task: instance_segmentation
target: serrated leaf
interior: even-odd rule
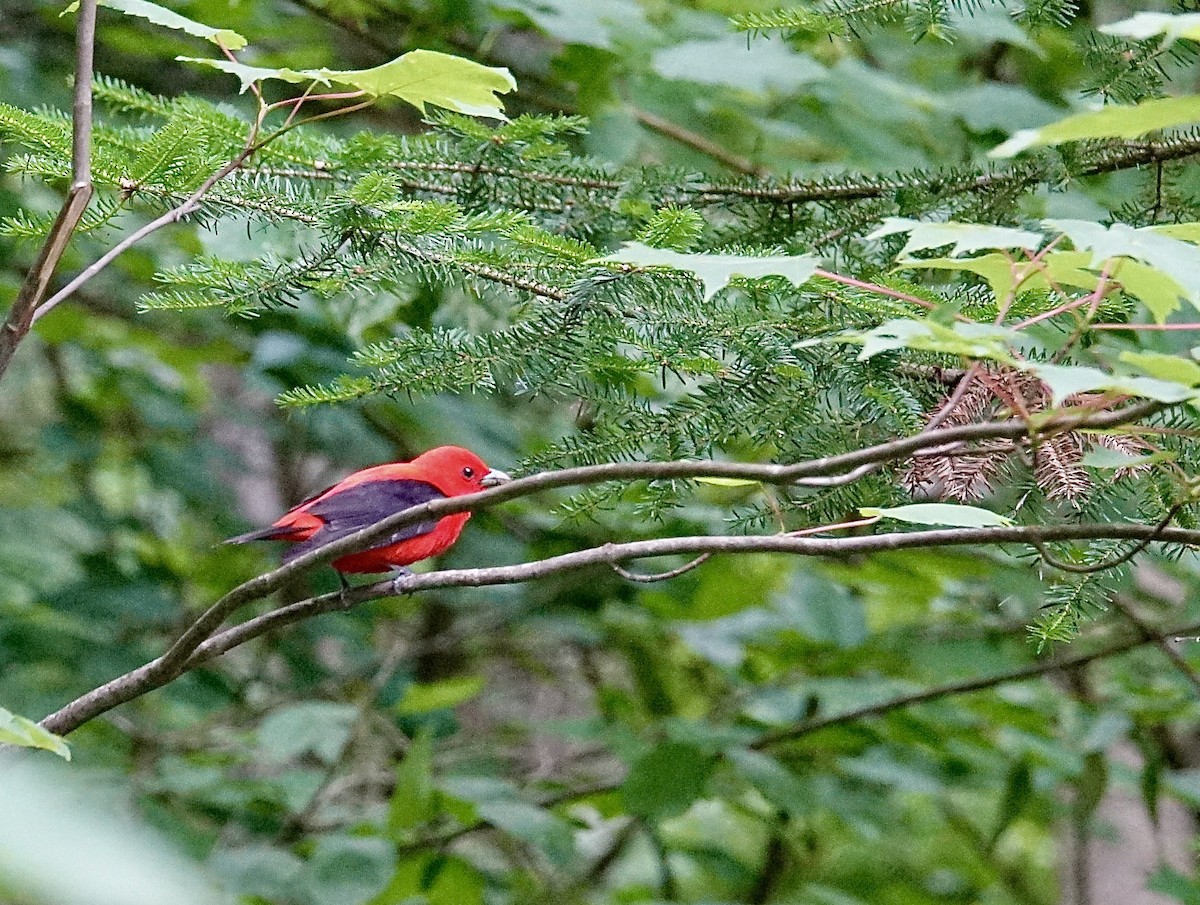
[[[1024,370],[1034,374],[1050,388],[1052,393],[1052,405],[1059,405],[1068,398],[1081,393],[1104,392],[1113,392],[1152,399],[1167,403],[1180,402],[1197,397],[1196,391],[1182,384],[1148,377],[1124,376],[1111,374],[1091,367],[1038,364],[1023,366]]]
[[[862,342],[863,347],[858,360],[866,360],[882,352],[904,349],[927,351],[1013,363],[1015,360],[1008,350],[1016,335],[1006,328],[988,324],[956,323],[949,327],[931,320],[893,319],[865,333],[844,333],[838,339]]]
[[[187,18],[147,0],[99,0],[99,5],[133,16],[145,19],[155,24],[197,36],[230,50],[240,50],[248,45],[247,39],[235,31],[211,27]],[[77,11],[79,4],[75,2],[66,7],[61,16]]]
[[[1006,527],[1014,524],[1012,519],[979,507],[955,504],[935,503],[920,503],[887,508],[875,507],[863,507],[859,510],[863,517],[892,519],[916,524],[974,528],[991,527]]]
[[[638,242],[624,243],[619,251],[596,260],[634,265],[638,267],[666,267],[693,273],[702,282],[704,299],[709,299],[726,286],[735,277],[754,279],[770,276],[782,276],[796,286],[801,286],[811,278],[817,269],[817,260],[811,256],[757,256],[706,254],[686,254],[664,249],[653,248]]]
[[[1015,289],[1013,262],[1002,255],[996,253],[970,258],[901,259],[897,261],[898,269],[926,269],[963,271],[976,274],[987,281],[996,300],[1004,300]]]
[[[256,67],[221,59],[177,57],[177,60],[211,67],[236,75],[241,81],[243,92],[256,82],[278,80],[299,84],[311,82],[326,86],[334,84],[351,86],[375,97],[392,96],[401,98],[424,112],[427,104],[468,115],[507,120],[497,96],[515,90],[516,82],[506,68],[489,67],[464,58],[419,48],[372,69],[340,71],[323,68],[314,70]]]
[[[1158,353],[1125,351],[1121,353],[1120,360],[1137,368],[1152,377],[1188,386],[1200,385],[1200,363],[1178,356]]]
[[[32,720],[14,713],[0,707],[0,742],[13,745],[50,751],[65,760],[71,760],[71,752],[66,742],[59,736],[44,729]]]
[[[1187,96],[1153,99],[1134,105],[1109,105],[1093,111],[1070,116],[1040,128],[1019,130],[1007,140],[988,153],[992,157],[1011,157],[1031,147],[1055,145],[1070,141],[1111,138],[1135,138],[1152,131],[1186,125],[1200,120],[1200,94]]]
[[[1200,248],[1189,242],[1178,239],[1152,228],[1134,228],[1118,222],[1107,226],[1091,221],[1064,219],[1043,220],[1044,225],[1065,234],[1078,250],[1092,252],[1092,269],[1099,269],[1105,261],[1123,258],[1142,263],[1158,273],[1154,274],[1119,260],[1112,268],[1113,278],[1125,282],[1139,298],[1142,292],[1157,302],[1151,310],[1160,313],[1168,305],[1172,310],[1178,298],[1182,296],[1200,308]]]
[[[1164,37],[1164,44],[1169,44],[1181,38],[1200,41],[1200,13],[1173,14],[1153,12],[1138,12],[1130,18],[1099,27],[1100,32],[1138,41],[1161,35]]]
[[[396,712],[400,714],[412,714],[425,713],[441,709],[454,707],[478,695],[484,686],[484,678],[479,676],[463,676],[427,683],[416,683],[409,685],[402,698],[396,705]]]
[[[900,233],[909,233],[909,239],[900,253],[900,257],[919,251],[952,244],[951,257],[985,249],[1003,249],[1008,248],[1035,249],[1041,246],[1044,237],[1039,233],[1013,228],[951,221],[943,222],[929,222],[903,218],[891,217],[884,220],[881,226],[867,236],[869,241]]]

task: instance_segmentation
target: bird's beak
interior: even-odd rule
[[[482,487],[488,488],[498,486],[512,480],[512,478],[506,473],[497,469],[491,469],[480,481]]]

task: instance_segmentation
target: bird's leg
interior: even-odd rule
[[[411,569],[404,566],[397,566],[390,572],[391,578],[392,590],[394,594],[399,595],[409,593],[402,586],[403,580],[414,574]]]
[[[352,587],[343,573],[339,571],[335,570],[339,580],[340,586],[340,603],[343,608],[348,608],[349,604],[347,596]]]

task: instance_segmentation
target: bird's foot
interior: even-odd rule
[[[348,599],[348,594],[352,587],[343,573],[339,571],[336,573],[338,577],[340,585],[339,601],[342,608],[345,609],[349,608],[350,602]]]
[[[395,595],[403,595],[409,593],[405,586],[407,579],[415,574],[411,569],[403,566],[399,566],[394,568],[391,573],[391,580],[392,590]]]

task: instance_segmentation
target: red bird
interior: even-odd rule
[[[229,539],[226,543],[242,543],[258,540],[283,540],[294,544],[283,556],[284,563],[377,522],[399,511],[433,500],[473,493],[511,480],[506,473],[489,468],[477,455],[461,447],[443,446],[427,451],[410,462],[383,464],[360,470],[294,507],[268,527]],[[442,553],[456,542],[471,513],[465,512],[419,522],[398,529],[380,545],[333,560],[332,565],[339,573],[384,573]]]

